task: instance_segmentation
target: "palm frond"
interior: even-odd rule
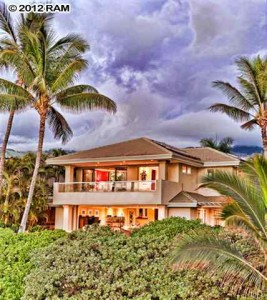
[[[77,34],[68,34],[68,35],[60,39],[53,45],[49,48],[48,53],[49,54],[54,53],[57,51],[61,51],[66,49],[66,48],[70,49],[70,48],[78,50],[78,52],[82,53],[89,49],[89,46],[87,42]]]
[[[225,225],[231,226],[242,227],[249,231],[255,236],[257,236],[257,238],[261,237],[258,230],[253,224],[249,218],[243,211],[240,207],[236,202],[232,202],[224,207],[222,211],[221,216],[225,221]]]
[[[200,145],[203,147],[209,147],[215,149],[217,149],[218,145],[217,141],[215,139],[211,138],[204,138],[200,140]]]
[[[1,1],[0,4],[0,30],[4,31],[7,34],[15,41],[17,40],[13,26],[13,24],[11,16],[5,3]]]
[[[224,113],[230,117],[232,119],[236,121],[246,121],[250,120],[251,116],[251,114],[243,110],[236,107],[221,103],[217,103],[209,107],[209,110],[213,112],[220,112]]]
[[[187,235],[182,238],[173,256],[173,261],[175,268],[184,269],[197,268],[207,270],[211,276],[219,274],[223,276],[224,283],[230,283],[238,289],[244,289],[246,282],[248,286],[252,284],[257,287],[259,291],[264,291],[267,283],[267,277],[265,276],[244,258],[237,248],[234,245],[227,241],[222,239],[215,234],[203,235],[196,233],[189,236]],[[251,291],[246,290],[247,294]]]
[[[229,99],[230,103],[232,103],[236,106],[242,110],[250,110],[252,107],[253,109],[253,103],[251,103],[248,99],[244,97],[240,91],[229,83],[228,82],[218,81],[214,81],[212,86],[222,91],[225,96]]]
[[[256,98],[258,101],[258,105],[261,105],[263,98],[262,100],[260,88],[257,79],[257,72],[255,72],[253,64],[247,57],[241,57],[236,60],[236,63],[243,77],[254,86],[255,90]]]
[[[262,234],[267,239],[267,234],[265,226],[265,208],[262,193],[249,180],[245,178],[241,178],[234,174],[230,174],[229,172],[218,171],[213,174],[205,177],[203,179],[201,187],[207,187],[215,190],[219,192],[220,194],[235,200],[245,215],[249,217],[252,223]]]
[[[55,98],[59,100],[64,98],[68,96],[71,96],[76,94],[85,93],[94,93],[98,94],[98,92],[93,86],[87,85],[74,85],[76,86],[72,86],[68,88],[67,88],[55,95]]]
[[[61,140],[63,144],[67,143],[72,137],[73,133],[69,125],[65,119],[54,107],[50,106],[48,111],[47,120],[52,131],[55,139]]]
[[[265,204],[266,210],[267,208],[267,160],[261,155],[255,155],[254,157],[242,164],[241,169],[259,189],[261,189],[263,196],[263,200]]]
[[[115,113],[116,111],[116,105],[114,101],[107,97],[103,95],[94,93],[81,93],[77,94],[74,94],[67,96],[63,98],[59,98],[57,99],[57,103],[64,109],[71,112],[75,112],[79,113],[83,111],[85,111],[97,109],[103,109],[109,112],[111,112]]]
[[[57,77],[51,85],[51,91],[54,92],[58,92],[73,83],[79,73],[87,67],[87,62],[85,59],[79,58],[72,61],[65,66],[64,65],[64,69],[59,68],[58,70],[54,70],[55,72],[57,71],[58,72],[58,76]]]
[[[256,126],[258,125],[257,120],[258,119],[251,119],[253,120],[248,120],[250,121],[246,122],[243,124],[241,126],[242,129],[249,130],[249,131],[255,129]]]
[[[6,111],[15,110],[23,110],[27,107],[33,102],[34,98],[27,90],[20,86],[14,83],[7,80],[1,79],[0,80],[0,110]]]

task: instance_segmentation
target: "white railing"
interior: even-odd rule
[[[55,183],[56,192],[62,193],[77,192],[133,192],[142,191],[140,192],[149,191],[156,191],[156,181],[102,181],[100,182],[73,182],[59,183]]]

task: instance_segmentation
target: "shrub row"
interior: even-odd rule
[[[24,292],[24,277],[29,274],[33,266],[32,262],[30,260],[32,252],[45,247],[61,237],[66,236],[66,233],[62,231],[44,231],[36,233],[24,234],[17,234],[10,229],[6,229],[0,228],[0,300],[14,300],[21,299]]]
[[[118,233],[111,232],[108,228],[92,228],[85,232],[74,232],[64,239],[59,240],[34,256],[34,262],[36,267],[27,278],[26,290],[23,299],[27,300],[36,299],[96,299],[100,300],[139,299],[161,299],[165,300],[172,299],[209,299],[237,299],[235,295],[229,290],[218,287],[219,278],[208,276],[197,271],[175,272],[170,268],[169,258],[176,241],[175,235],[198,229],[199,234],[205,234],[211,229],[201,224],[197,221],[187,221],[176,217],[153,223],[134,232],[130,238]]]

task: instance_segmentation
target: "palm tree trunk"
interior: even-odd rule
[[[267,137],[266,126],[265,126],[261,127],[262,142],[263,144],[264,157],[267,159]]]
[[[41,115],[40,113],[40,119],[39,136],[38,147],[36,157],[35,166],[32,178],[28,196],[26,205],[24,211],[20,226],[18,232],[25,232],[26,228],[31,205],[34,193],[35,186],[37,181],[37,178],[41,160],[42,154],[44,137],[45,131],[46,113],[42,113]]]
[[[9,117],[5,134],[4,139],[2,145],[1,153],[0,168],[0,197],[1,195],[2,190],[3,174],[5,161],[7,146],[9,138],[13,123],[14,115],[15,115],[15,111],[11,111],[9,115]]]

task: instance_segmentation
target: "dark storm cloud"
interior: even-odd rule
[[[74,137],[66,148],[80,149],[140,136],[147,136],[182,146],[197,144],[200,138],[217,135],[221,137],[228,135],[233,136],[238,143],[260,143],[258,132],[248,133],[241,130],[239,126],[224,116],[209,113],[206,109],[209,105],[217,101],[226,101],[220,94],[211,87],[211,81],[218,79],[235,82],[236,71],[233,64],[238,55],[252,55],[265,52],[267,36],[267,9],[265,0],[190,0],[130,0],[126,1],[112,0],[79,0],[70,2],[73,10],[70,15],[56,15],[55,25],[59,35],[71,32],[79,32],[89,41],[91,48],[88,58],[90,63],[88,71],[83,74],[80,81],[93,84],[103,93],[116,100],[119,112],[114,116],[99,111],[77,115],[65,114],[74,131]],[[17,117],[11,141],[23,150],[35,147],[38,121],[29,123],[28,113]],[[54,142],[51,133],[47,131],[45,148],[61,145]],[[4,132],[4,122],[1,122],[0,131]]]

